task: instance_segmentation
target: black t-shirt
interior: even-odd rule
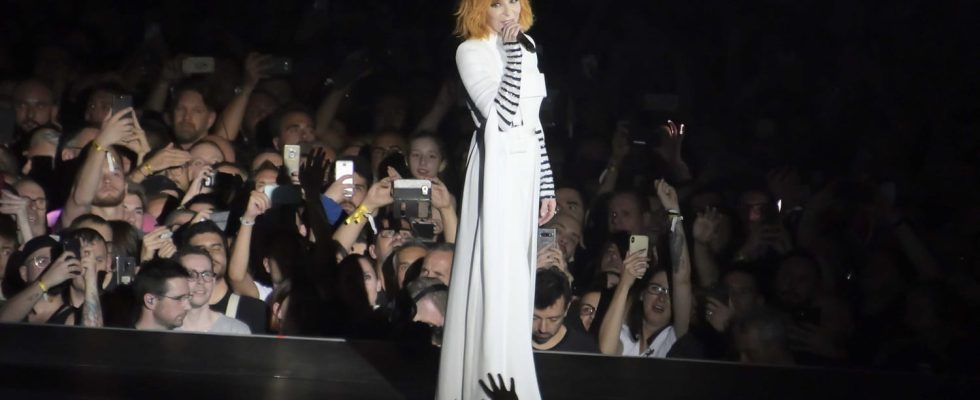
[[[592,336],[580,331],[566,328],[566,333],[563,339],[554,347],[548,350],[549,351],[575,352],[580,353],[599,353],[600,351],[597,344]]]
[[[270,312],[268,306],[263,302],[257,299],[246,296],[239,296],[239,302],[237,312],[233,317],[245,323],[250,329],[253,334],[263,334],[268,333],[269,320]],[[232,290],[228,290],[223,298],[218,302],[210,306],[211,310],[225,314],[228,307],[229,300],[232,294]]]

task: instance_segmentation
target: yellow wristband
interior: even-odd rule
[[[351,215],[346,218],[345,224],[357,223],[361,223],[365,215],[371,215],[371,212],[364,205],[360,205]]]
[[[48,291],[48,289],[44,283],[39,279],[37,282],[38,287],[43,291],[41,292],[46,294]]]
[[[94,141],[93,140],[93,145],[96,151],[104,152],[108,152],[108,150],[100,145],[98,142]]]
[[[152,167],[151,164],[147,163],[143,163],[145,164],[141,167],[141,170],[143,170],[145,175],[149,176],[150,175],[154,172]]]

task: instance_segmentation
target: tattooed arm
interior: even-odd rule
[[[693,298],[691,283],[691,262],[684,229],[679,217],[679,204],[675,190],[663,180],[656,181],[657,195],[664,207],[668,212],[670,230],[669,237],[671,265],[672,271],[671,296],[673,320],[673,325],[678,339],[689,331]]]
[[[88,327],[103,327],[103,319],[99,296],[99,286],[95,265],[84,267],[85,291],[82,313],[83,322],[82,325]]]

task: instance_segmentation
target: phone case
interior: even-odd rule
[[[630,235],[629,253],[631,254],[641,250],[645,250],[645,256],[649,256],[649,240],[648,236],[644,235]]]
[[[354,175],[354,166],[353,161],[347,160],[341,160],[336,162],[335,171],[335,179],[340,179],[340,177],[347,175]],[[353,190],[349,188],[344,188],[344,196],[348,198],[353,197]],[[353,185],[353,178],[347,178],[342,183],[346,185]]]
[[[301,149],[299,145],[285,145],[283,148],[283,154],[284,164],[287,170],[291,174],[299,172],[299,168]]]

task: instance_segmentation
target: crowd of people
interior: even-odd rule
[[[1,321],[236,334],[276,334],[390,340],[438,348],[454,269],[453,259],[466,150],[474,129],[453,63],[452,3],[310,1],[134,4],[108,1],[55,2],[15,1],[4,4],[0,61],[0,125],[0,218]],[[972,104],[932,100],[954,92],[895,80],[930,65],[928,49],[895,66],[896,53],[920,39],[898,33],[890,43],[874,39],[926,3],[913,1],[864,21],[874,6],[849,4],[817,22],[794,4],[747,10],[718,0],[701,10],[678,2],[653,2],[627,10],[602,2],[537,2],[535,34],[549,87],[542,113],[559,212],[545,227],[556,239],[538,248],[531,341],[535,349],[643,357],[675,357],[765,364],[871,368],[938,373],[975,373],[980,295],[980,194],[976,186],[980,156]],[[392,188],[403,178],[432,182],[427,211],[407,219]],[[711,23],[694,38],[686,23],[701,18]]]

